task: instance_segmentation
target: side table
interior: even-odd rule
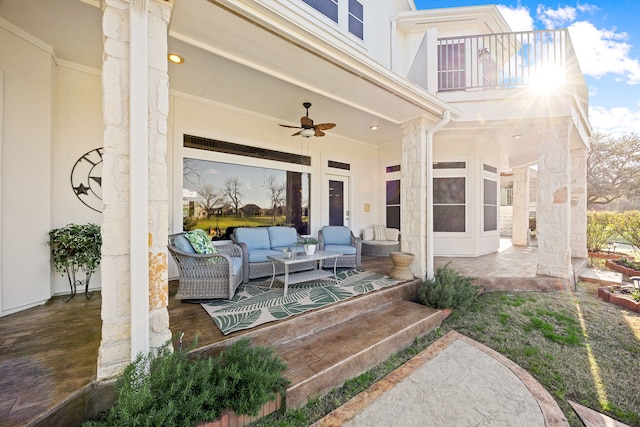
[[[413,254],[405,252],[391,252],[389,255],[393,263],[393,267],[390,273],[390,277],[397,280],[413,280],[414,276],[410,268],[410,266],[414,258]]]

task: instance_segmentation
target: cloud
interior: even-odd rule
[[[536,18],[541,22],[542,22],[546,29],[561,28],[576,20],[576,9],[570,6],[560,7],[556,9],[548,8],[542,5],[539,5],[536,12]]]
[[[589,4],[582,4],[578,3],[577,6],[577,10],[581,12],[593,14],[601,9],[598,6]]]
[[[630,57],[631,46],[626,41],[629,35],[623,32],[617,33],[611,30],[602,30],[597,28],[591,23],[583,21],[573,23],[569,27],[569,31],[580,66],[584,74],[598,78],[610,73],[620,76],[628,84],[635,84],[640,83],[640,62]]]
[[[640,135],[640,109],[634,111],[625,107],[616,107],[609,109],[598,106],[592,106],[589,110],[589,118],[593,131],[598,131],[616,136],[621,136],[633,133]]]
[[[528,8],[520,6],[513,8],[503,5],[498,5],[497,7],[500,12],[513,31],[530,31],[534,29],[534,23]]]

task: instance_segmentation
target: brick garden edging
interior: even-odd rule
[[[627,309],[636,313],[640,313],[640,304],[630,299],[616,295],[612,290],[621,288],[618,286],[607,286],[598,288],[598,295],[603,301],[611,303]]]
[[[625,267],[610,260],[607,260],[605,264],[608,268],[619,272],[623,274],[631,277],[632,276],[640,276],[640,271]]]

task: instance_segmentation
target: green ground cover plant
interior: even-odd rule
[[[167,344],[154,355],[140,355],[117,380],[115,387],[118,397],[116,405],[99,420],[87,422],[84,427],[113,426],[194,426],[203,421],[215,421],[225,409],[232,409],[238,414],[255,416],[263,405],[276,397],[276,393],[284,394],[288,381],[282,376],[287,367],[273,352],[273,348],[258,346],[251,347],[249,338],[243,338],[233,344],[216,357],[204,355],[192,356],[188,350],[171,351],[171,343]]]
[[[314,398],[304,407],[281,414],[274,414],[258,422],[258,426],[308,426],[367,388],[431,344],[448,331],[455,330],[480,342],[508,357],[532,374],[554,396],[572,427],[584,426],[567,401],[574,401],[610,416],[631,426],[640,427],[640,382],[637,375],[637,368],[640,355],[640,316],[611,304],[605,303],[597,297],[597,284],[579,283],[575,291],[541,293],[537,292],[488,292],[481,295],[465,310],[456,310],[443,323],[440,328],[424,338],[417,340],[408,348],[392,356],[382,364],[356,378],[348,380],[344,385],[321,398]]]

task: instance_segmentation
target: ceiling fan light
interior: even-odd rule
[[[315,129],[311,128],[305,128],[300,131],[300,135],[305,138],[309,138],[315,135]]]

